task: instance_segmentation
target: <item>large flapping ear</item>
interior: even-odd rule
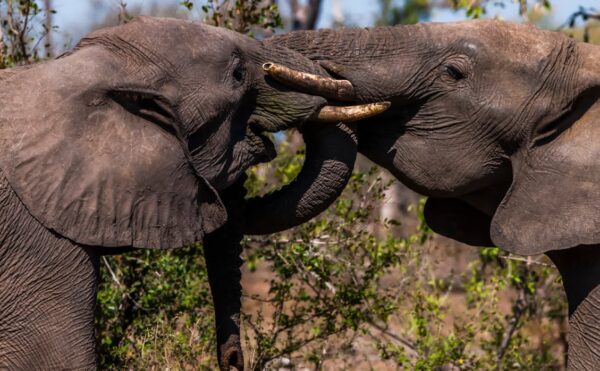
[[[435,232],[447,237],[469,245],[482,247],[489,246],[493,246],[489,233],[491,220],[491,217],[478,210],[461,200],[454,198],[443,198],[429,197],[426,202],[424,210],[424,216],[428,226]]]
[[[48,228],[80,244],[107,246],[130,246],[138,248],[163,248],[176,247],[202,240],[204,235],[225,223],[226,213],[214,189],[194,172],[180,141],[168,127],[162,124],[168,112],[152,93],[131,91],[102,94],[102,86],[95,86],[99,73],[80,70],[81,66],[68,63],[66,58],[51,62],[20,75],[18,79],[5,79],[0,99],[0,165],[12,187],[32,215]]]
[[[491,230],[491,238],[495,244],[514,253],[525,255],[539,254],[547,251],[564,249],[584,244],[600,244],[600,140],[600,104],[598,91],[592,91],[568,118],[568,128],[553,139],[545,138],[516,154],[513,160],[513,182],[505,197],[497,209],[492,221]]]

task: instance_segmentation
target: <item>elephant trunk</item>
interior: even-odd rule
[[[572,370],[596,370],[600,368],[600,328],[597,327],[600,322],[600,285],[597,285],[579,305],[569,319],[568,350],[568,356],[567,369]]]
[[[600,369],[600,315],[600,245],[587,245],[556,251],[551,251],[547,253],[560,272],[567,297],[569,306],[568,360],[567,370],[585,370]]]
[[[302,133],[306,146],[306,155],[303,167],[297,178],[292,182],[279,190],[261,197],[254,198],[247,201],[245,217],[244,233],[252,235],[268,234],[278,232],[302,224],[323,211],[341,194],[351,175],[357,154],[357,139],[354,125],[340,123],[336,125],[328,124],[308,124],[303,128]]]
[[[240,371],[244,369],[243,353],[241,345],[240,323],[241,301],[241,274],[240,267],[243,262],[240,256],[242,252],[242,247],[240,243],[243,237],[241,230],[241,218],[243,214],[244,202],[246,191],[243,184],[247,177],[244,176],[230,187],[222,192],[220,196],[226,207],[229,217],[225,225],[205,236],[203,245],[209,284],[211,289],[215,312],[217,347],[217,358],[220,369],[229,371],[232,366]]]

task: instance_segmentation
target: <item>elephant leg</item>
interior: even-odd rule
[[[210,285],[214,303],[216,322],[217,348],[219,367],[223,370],[229,370],[231,366],[243,371],[244,365],[240,336],[241,286],[241,274],[240,267],[243,262],[240,256],[242,251],[241,242],[243,236],[241,226],[241,218],[244,202],[245,190],[243,186],[244,178],[223,192],[221,197],[228,211],[228,221],[224,226],[204,238],[204,252]]]
[[[600,245],[590,245],[547,253],[561,273],[569,305],[568,364],[568,370],[600,370]]]
[[[67,240],[55,236],[45,230],[48,234],[47,245],[25,246],[18,244],[0,246],[0,369],[19,370],[84,369],[96,369],[96,344],[94,328],[94,311],[96,299],[98,258],[93,254]]]

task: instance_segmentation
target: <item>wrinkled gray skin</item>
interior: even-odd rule
[[[207,261],[217,309],[231,304],[227,290],[239,288],[239,206],[244,196],[242,175],[249,166],[274,158],[273,146],[260,132],[275,131],[301,125],[326,102],[323,98],[295,92],[266,78],[260,64],[270,60],[310,73],[323,74],[323,70],[299,54],[273,46],[266,48],[260,42],[222,29],[175,20],[139,18],[126,25],[100,30],[83,39],[75,50],[55,60],[31,67],[0,71],[0,283],[0,369],[87,369],[95,367],[93,316],[99,255],[137,248],[171,248],[206,239]],[[235,319],[240,306],[227,309],[224,323],[217,324],[220,346],[225,341],[239,344]],[[317,151],[324,141],[346,140],[348,132],[331,130],[310,142]],[[220,366],[244,366],[240,355],[234,350]],[[299,181],[282,192],[305,194],[310,182]],[[302,127],[305,133],[320,132],[322,127]],[[345,167],[352,168],[353,157]]]
[[[493,21],[471,21],[450,24],[424,24],[389,28],[303,31],[272,38],[266,44],[290,48],[317,62],[337,77],[350,80],[355,87],[358,101],[390,100],[393,105],[384,115],[358,124],[359,151],[416,191],[429,196],[425,209],[426,220],[434,231],[475,246],[497,245],[513,253],[525,255],[547,253],[562,274],[570,308],[569,369],[600,369],[600,220],[600,100],[600,47],[574,42],[560,33],[542,31],[530,26]]]

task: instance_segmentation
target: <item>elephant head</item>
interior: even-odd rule
[[[224,29],[171,19],[139,18],[125,25],[99,30],[82,39],[75,49],[57,59],[8,76],[3,82],[0,112],[0,164],[11,185],[30,212],[45,226],[78,243],[88,245],[166,248],[193,243],[225,223],[226,213],[217,193],[231,185],[252,165],[272,159],[275,155],[272,143],[261,133],[300,126],[307,120],[318,121],[321,110],[327,111],[326,98],[293,91],[267,77],[261,67],[266,60],[274,60],[303,71],[324,75],[324,71],[307,59],[284,48],[266,47],[260,42]],[[347,133],[330,131],[331,141]]]
[[[559,33],[540,30],[532,26],[495,21],[472,21],[446,24],[424,24],[386,28],[307,31],[294,32],[266,40],[269,45],[284,46],[299,52],[320,64],[334,76],[349,80],[354,88],[354,99],[358,101],[390,101],[393,105],[385,114],[358,124],[359,151],[394,174],[397,178],[418,192],[430,196],[425,210],[427,220],[434,230],[471,244],[488,246],[492,243],[518,254],[531,254],[600,242],[600,220],[594,201],[600,199],[600,188],[591,186],[600,182],[598,155],[600,147],[594,138],[600,129],[596,123],[599,119],[600,52],[597,47],[577,42]]]

